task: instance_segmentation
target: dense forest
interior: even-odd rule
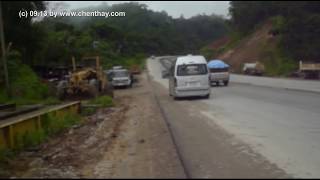
[[[281,41],[280,45],[284,52],[294,60],[320,61],[320,2],[316,1],[270,1],[266,2],[260,1],[231,1],[229,12],[231,16],[231,24],[234,30],[245,35],[252,32],[255,28],[268,19],[273,18],[274,22],[274,27],[271,33],[272,33],[281,37]]]
[[[103,11],[121,11],[126,12],[126,17],[59,17],[55,18],[49,17],[35,20],[30,17],[26,18],[21,18],[18,16],[20,9],[41,11],[47,8],[46,3],[42,1],[14,2],[2,2],[6,48],[10,46],[8,54],[8,60],[9,74],[12,98],[27,97],[32,100],[43,99],[49,97],[47,87],[40,83],[39,78],[32,72],[32,67],[37,66],[49,66],[54,67],[71,65],[71,59],[73,55],[77,60],[84,56],[93,55],[99,55],[105,68],[109,68],[113,65],[121,65],[128,66],[134,64],[141,64],[145,56],[156,55],[198,53],[201,47],[221,37],[227,33],[228,29],[224,18],[216,15],[199,15],[186,19],[182,17],[178,18],[173,18],[165,12],[156,12],[151,10],[144,4],[134,2],[117,4],[110,6],[106,3],[102,3],[98,6],[93,6],[75,10],[76,12],[81,10],[88,11],[96,10]],[[0,101],[7,101],[8,97],[5,92],[2,67],[1,66],[0,83]],[[61,11],[65,7],[60,7]]]
[[[80,57],[87,53],[100,54],[106,62],[117,63],[117,59],[126,56],[133,56],[140,53],[147,55],[156,54],[174,54],[197,53],[200,47],[220,37],[225,34],[227,30],[224,19],[215,15],[208,16],[200,15],[188,19],[182,18],[174,19],[165,12],[155,12],[147,8],[146,4],[141,4],[133,2],[129,3],[116,4],[112,6],[104,3],[96,7],[81,8],[77,10],[91,11],[95,10],[106,11],[122,11],[126,12],[126,17],[64,17],[56,18],[48,17],[39,22],[31,23],[31,18],[25,19],[20,19],[17,16],[19,10],[29,4],[25,4],[5,2],[4,6],[12,6],[18,9],[13,9],[4,7],[4,9],[9,9],[8,14],[16,19],[5,20],[5,22],[12,22],[16,24],[5,24],[6,36],[6,41],[13,44],[12,48],[19,50],[23,57],[25,63],[29,65],[39,64],[62,63],[70,61],[71,56]],[[42,2],[37,2],[39,10],[43,10],[44,6]],[[9,16],[5,12],[4,17]],[[97,46],[93,46],[94,42]]]

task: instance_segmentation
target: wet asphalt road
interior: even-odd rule
[[[229,133],[249,146],[253,151],[258,153],[294,177],[313,178],[320,177],[320,94],[312,92],[289,90],[272,84],[270,80],[262,82],[269,87],[264,87],[239,83],[234,78],[228,87],[212,87],[212,97],[208,100],[199,100],[175,102],[171,99],[167,100],[169,103],[176,103],[186,108],[193,107],[193,114],[201,114],[213,123],[224,129]],[[163,88],[167,88],[167,80],[161,78],[161,71],[163,68],[159,62],[160,57],[148,61],[149,72],[153,76],[154,80],[162,84]],[[191,135],[179,128],[182,124],[177,123],[174,126],[181,140],[184,136],[189,136]],[[202,138],[200,142],[210,144],[212,139],[207,137],[195,136],[194,140]],[[210,126],[204,127],[202,132],[203,136],[210,136],[209,134],[203,135],[204,132],[210,132]],[[236,172],[233,176],[225,176],[221,173],[221,177],[238,177],[242,175]],[[202,158],[210,160],[208,153],[203,153],[207,158],[197,155],[198,159]],[[214,173],[209,173],[209,166],[206,170],[208,177],[213,177]],[[253,177],[266,177],[253,172]],[[181,146],[187,147],[187,141],[182,141]],[[244,81],[253,81],[249,78],[241,77]],[[191,153],[197,149],[191,150],[191,144],[189,150],[183,151]],[[199,165],[208,166],[211,164],[204,162]],[[193,173],[200,178],[200,171]],[[301,83],[293,81],[289,82],[295,85]],[[232,167],[224,173],[228,171],[232,175]],[[261,83],[259,78],[253,80]],[[197,159],[190,158],[190,161]],[[280,83],[282,87],[284,83]],[[247,173],[244,177],[248,177]],[[276,175],[269,177],[277,177]]]

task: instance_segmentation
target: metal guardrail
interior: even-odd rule
[[[51,106],[34,111],[27,113],[19,115],[0,121],[0,149],[4,149],[8,148],[11,149],[15,148],[18,144],[16,137],[23,135],[27,133],[31,133],[43,129],[42,125],[42,121],[43,117],[49,113],[55,113],[61,115],[67,113],[79,113],[81,104],[79,100],[75,102],[68,103],[61,105]]]
[[[8,118],[16,116],[20,114],[26,113],[37,110],[38,109],[42,107],[42,105],[38,105],[24,106],[17,108],[14,104],[14,108],[13,106],[7,106],[7,108],[2,110],[0,110],[0,121],[1,121]]]
[[[16,108],[16,104],[12,103],[8,104],[0,104],[0,111],[7,110],[15,109]]]

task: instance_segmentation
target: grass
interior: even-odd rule
[[[64,130],[69,128],[73,126],[73,125],[80,124],[82,119],[80,115],[73,113],[66,113],[59,115],[58,115],[54,113],[49,113],[42,117],[42,129],[31,132],[27,132],[23,134],[20,134],[14,137],[14,138],[16,145],[14,149],[6,149],[4,148],[0,149],[0,169],[2,168],[1,167],[6,165],[9,160],[14,158],[16,154],[24,149],[36,146],[40,144],[49,138],[60,133]]]
[[[45,136],[51,136],[55,134],[59,133],[63,130],[72,126],[76,124],[81,123],[81,116],[77,114],[71,113],[67,113],[63,115],[60,115],[60,116],[53,113],[50,113],[46,115],[42,121],[43,128],[45,133]]]
[[[87,107],[83,108],[81,114],[84,116],[88,116],[93,114],[96,113],[97,109],[100,107],[107,108],[105,107],[110,107],[114,106],[114,104],[113,99],[109,96],[100,96],[87,102],[86,104],[91,105],[97,105],[97,107]]]
[[[96,113],[97,109],[96,107],[86,107],[82,109],[81,114],[84,116],[88,116],[92,115]]]
[[[88,104],[101,105],[99,106],[106,107],[110,107],[114,106],[113,99],[109,96],[100,96],[98,97],[93,99],[88,102]]]

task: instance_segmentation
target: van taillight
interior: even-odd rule
[[[177,87],[177,80],[178,79],[174,78],[174,87]]]

